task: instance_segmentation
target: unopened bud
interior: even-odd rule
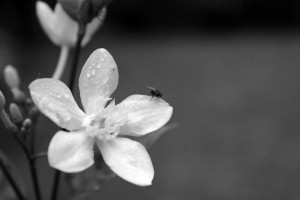
[[[33,103],[31,99],[30,98],[26,98],[25,101],[25,105],[27,109],[31,108],[33,105]]]
[[[14,123],[19,124],[23,121],[23,118],[21,112],[19,108],[15,103],[11,103],[9,109],[11,118]]]
[[[2,92],[0,90],[0,110],[3,110],[5,105],[5,98]]]
[[[26,98],[25,94],[18,88],[12,88],[11,91],[15,100],[15,101],[20,102],[24,102]]]
[[[23,122],[21,129],[21,133],[25,134],[28,129],[32,126],[32,120],[28,118],[26,118]]]
[[[23,125],[25,128],[29,128],[32,124],[32,120],[28,118],[26,118],[23,123]]]
[[[111,0],[58,0],[58,1],[69,16],[79,23],[83,23],[85,24],[91,22],[93,18],[97,17],[99,13]]]
[[[18,132],[18,129],[15,124],[12,123],[4,109],[3,108],[0,112],[0,117],[6,129],[10,130],[11,132],[16,133]]]
[[[20,81],[18,73],[16,69],[12,66],[11,65],[7,65],[4,70],[4,77],[5,81],[8,86],[8,87],[13,88],[18,88],[20,84]]]
[[[113,0],[90,0],[90,2],[93,6],[93,11],[96,13],[98,13],[112,1]]]
[[[76,21],[78,21],[79,15],[78,17],[80,8],[81,7],[85,0],[58,0],[58,4],[59,2],[62,6],[65,12],[72,18]]]
[[[32,106],[32,107],[29,111],[29,116],[34,119],[38,116],[39,113],[37,107],[36,106]]]

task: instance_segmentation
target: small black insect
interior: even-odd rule
[[[156,97],[157,102],[159,99],[160,98],[161,98],[163,94],[157,89],[156,88],[147,86],[147,88],[151,89],[150,90],[150,91],[149,95],[153,98],[154,97]]]

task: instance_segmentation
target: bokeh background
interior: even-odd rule
[[[174,115],[169,123],[177,123],[178,127],[165,135],[149,150],[156,172],[152,187],[141,188],[128,183],[119,178],[113,179],[87,200],[117,200],[121,199],[140,200],[267,200],[300,200],[300,43],[300,2],[295,0],[180,0],[149,1],[130,0],[122,1],[116,0],[109,7],[107,19],[90,44],[83,49],[80,60],[81,67],[90,53],[97,48],[102,47],[108,49],[114,57],[119,67],[120,79],[119,86],[113,96],[118,102],[132,94],[146,94],[150,91],[144,86],[149,85],[160,89],[163,93],[163,98],[174,107]],[[35,1],[10,0],[1,2],[0,11],[0,68],[10,63],[17,67],[22,77],[22,88],[28,93],[27,85],[38,77],[51,77],[59,54],[59,48],[53,46],[40,27],[35,16]],[[5,132],[1,124],[0,146],[17,165],[25,182],[30,183],[26,161],[20,149]],[[50,139],[58,128],[45,117],[41,117],[38,129],[38,150],[42,151],[46,150]],[[40,180],[46,197],[48,199],[53,172],[47,166],[47,161],[42,159],[39,163]],[[5,85],[1,75],[0,88],[10,102],[11,96]],[[62,80],[68,81],[68,72]],[[53,6],[56,1],[47,1]],[[75,94],[78,101],[78,89]]]

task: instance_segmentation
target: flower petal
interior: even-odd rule
[[[81,100],[84,108],[87,114],[92,114],[102,109],[110,96],[116,88],[118,83],[118,71],[117,66],[113,58],[107,50],[103,49],[96,49],[90,56],[86,62],[81,72],[79,80],[79,85]]]
[[[55,32],[54,24],[55,20],[55,16],[53,11],[48,5],[48,4],[42,1],[37,1],[36,4],[36,13],[39,21],[44,31],[48,36],[53,43],[58,44],[60,40],[58,36]]]
[[[100,12],[99,16],[94,18],[87,26],[86,32],[84,37],[82,41],[82,46],[85,46],[91,39],[94,34],[99,28],[102,24],[102,22],[103,22],[107,12],[107,9],[105,8],[103,8]]]
[[[95,140],[88,136],[83,132],[70,132],[58,131],[51,140],[48,151],[48,158],[50,166],[64,172],[70,173],[79,172],[84,170],[91,166],[94,162],[93,156],[94,156],[93,148]]]
[[[71,130],[76,130],[80,128],[83,120],[86,114],[79,108],[74,99],[71,92],[67,86],[62,82],[58,80],[47,78],[42,79],[38,79],[32,82],[29,86],[31,96],[34,102],[41,112],[48,117],[59,126],[66,129]]]
[[[58,37],[58,41],[56,44],[60,46],[71,46],[71,47],[75,46],[76,41],[77,39],[78,25],[63,9],[61,5],[62,4],[57,3],[55,7],[54,12],[55,17],[54,20],[54,25],[53,30],[56,35],[57,39]]]
[[[166,102],[162,99],[156,99],[149,96],[143,95],[132,95],[127,98],[117,105],[117,111],[113,115],[119,116],[118,120],[116,116],[116,121],[119,120],[123,120],[124,125],[121,126],[120,133],[121,135],[140,136],[154,131],[160,128],[166,124],[169,120],[173,112],[173,108]]]
[[[42,1],[37,1],[36,6],[36,12],[40,23],[43,29],[53,43],[59,46],[63,46],[74,47],[77,39],[78,25],[62,8],[61,4],[57,3],[53,11],[48,5],[48,4]],[[91,22],[87,24],[87,29],[84,37],[82,42],[82,46],[85,46],[90,40],[93,35],[98,29],[102,23],[104,17],[106,13],[106,9],[103,9],[103,13],[102,18],[94,18]]]
[[[40,1],[37,1],[36,6],[36,10],[38,18],[42,27],[49,38],[53,43],[59,46],[74,46],[76,41],[77,36],[78,26],[75,21],[70,18],[63,9],[59,3],[56,4],[54,11],[44,2]]]
[[[127,138],[115,138],[111,140],[98,140],[97,143],[102,155],[105,162],[117,175],[121,177],[127,181],[137,185],[144,186],[151,185],[154,175],[154,171],[150,157],[143,145],[135,141],[131,140]]]

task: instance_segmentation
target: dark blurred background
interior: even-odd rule
[[[116,0],[109,6],[106,21],[95,37],[83,50],[80,59],[81,67],[90,53],[97,48],[102,47],[108,49],[114,57],[119,67],[120,79],[119,86],[113,96],[119,102],[133,93],[148,94],[146,84],[162,90],[164,99],[175,108],[171,123],[176,123],[180,126],[166,134],[149,150],[156,172],[153,185],[145,188],[137,187],[117,178],[107,183],[88,200],[114,200],[121,199],[142,200],[267,200],[300,200],[300,67],[300,2],[295,0],[180,0],[149,1],[132,0],[120,1]],[[0,67],[11,64],[17,67],[22,77],[23,89],[28,92],[27,85],[37,77],[50,77],[56,64],[60,49],[52,44],[40,27],[35,15],[35,1],[10,0],[1,2],[0,11]],[[5,133],[2,124],[0,146],[18,165],[26,182],[30,181],[26,162],[20,149]],[[58,128],[45,117],[41,117],[38,129],[38,150],[45,151],[50,139]],[[53,171],[48,169],[46,160],[39,160],[41,180],[47,198]],[[11,96],[1,77],[0,88],[10,102]],[[47,1],[52,7],[56,1]],[[67,81],[68,77],[67,72],[62,80]],[[78,89],[75,96],[79,103]]]
[[[135,0],[121,1],[115,0],[109,7],[109,13],[106,22],[106,27],[113,28],[134,33],[146,32],[147,33],[155,31],[160,33],[164,31],[168,32],[173,31],[197,31],[204,32],[214,30],[234,30],[258,28],[271,29],[275,29],[298,28],[300,17],[299,11],[300,7],[300,2],[296,0],[289,0],[285,1],[281,0],[192,0],[182,1],[176,0],[152,1],[148,0],[144,1]],[[1,6],[0,20],[1,26],[6,32],[29,38],[35,38],[40,36],[40,28],[37,22],[35,14],[35,1],[31,0],[26,1],[12,0],[11,1],[3,2]],[[56,0],[46,0],[47,3],[54,7]]]

